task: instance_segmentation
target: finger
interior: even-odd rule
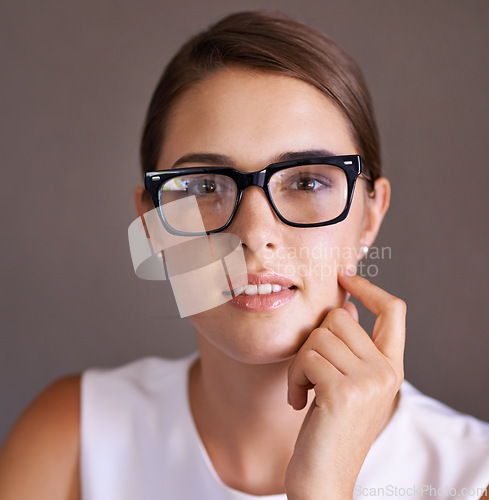
[[[303,361],[304,353],[310,350],[314,350],[325,358],[343,374],[350,374],[354,368],[355,364],[359,362],[359,358],[341,338],[334,332],[328,328],[323,327],[319,327],[312,332],[307,340],[301,348],[293,363],[297,366]],[[343,314],[353,321],[344,310]],[[343,323],[342,328],[348,328]]]
[[[317,362],[316,354],[328,361],[340,374],[345,375],[352,374],[358,367],[360,360],[350,349],[345,343],[332,332],[326,328],[317,328],[310,335],[295,357],[289,368],[289,395],[290,401],[295,408],[302,408],[306,404],[308,390],[312,388],[320,379],[320,374],[314,372],[309,365],[310,362]],[[346,311],[342,310],[344,314],[353,322]],[[373,345],[370,339],[368,339],[373,348],[378,352]]]
[[[333,332],[335,336],[342,340],[345,345],[360,359],[373,359],[382,354],[364,329],[351,315],[354,314],[358,315],[355,306],[351,304],[352,308],[354,308],[354,312],[350,313],[344,308],[336,308],[329,311],[322,323],[320,328],[326,328]]]
[[[349,301],[345,304],[344,308],[358,324],[359,321],[359,316],[358,311],[356,307],[352,302]]]
[[[341,286],[353,296],[357,298],[370,310],[377,316],[373,331],[372,340],[380,351],[389,358],[397,363],[402,363],[405,337],[405,327],[406,305],[402,300],[390,294],[379,287],[371,283],[366,279],[357,275],[351,276],[339,274],[338,281]]]
[[[359,299],[362,303],[364,305],[377,316],[383,312],[385,312],[385,309],[394,302],[402,303],[402,300],[390,294],[381,288],[373,284],[365,278],[358,275],[352,275],[338,274],[338,280],[341,286],[353,296]]]
[[[333,384],[338,378],[343,377],[343,374],[325,358],[315,350],[308,350],[302,354],[300,362],[294,363],[297,359],[297,355],[289,370],[288,387],[288,401],[294,409],[301,410],[306,406],[307,402],[308,391],[318,384],[320,385],[328,381]]]

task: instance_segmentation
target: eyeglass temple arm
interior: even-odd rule
[[[361,170],[359,176],[365,178],[370,184],[373,191],[375,188],[375,181],[368,168],[366,169],[362,163],[361,168]]]

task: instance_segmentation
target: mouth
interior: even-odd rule
[[[264,272],[266,273],[256,274],[250,273],[243,275],[233,277],[232,282],[236,287],[231,289],[231,280],[229,277],[228,280],[229,286],[231,290],[227,290],[223,291],[223,294],[228,296],[232,295],[235,296],[244,295],[248,296],[259,295],[267,295],[277,293],[287,289],[292,290],[298,287],[289,279],[283,276],[273,272]]]
[[[266,283],[262,284],[248,284],[244,286],[240,286],[230,291],[224,291],[223,294],[228,296],[232,295],[235,296],[244,295],[248,296],[259,295],[266,295],[278,293],[284,290],[292,290],[298,288],[294,285],[287,287],[282,286],[277,283]]]
[[[269,311],[282,306],[290,302],[294,297],[298,288],[290,279],[272,272],[258,274],[251,274],[243,275],[233,279],[233,283],[239,285],[232,289],[221,292],[228,297],[232,297],[230,304],[248,311]]]

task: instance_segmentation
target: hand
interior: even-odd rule
[[[371,445],[390,417],[394,401],[404,376],[403,363],[406,306],[404,302],[359,276],[340,275],[338,279],[341,286],[359,300],[377,316],[371,339],[358,322],[358,314],[354,305],[348,301],[344,308],[331,309],[320,326],[312,332],[295,357],[289,368],[288,395],[290,403],[296,411],[305,407],[309,390],[314,388],[315,398],[305,419],[297,440],[294,452],[286,473],[285,487],[289,500],[316,499],[333,499],[352,498],[355,482]]]

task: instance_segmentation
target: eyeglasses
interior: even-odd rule
[[[219,232],[229,227],[238,209],[244,190],[251,186],[261,187],[274,211],[282,222],[290,226],[303,228],[324,226],[338,223],[347,217],[350,207],[356,181],[360,174],[373,183],[373,180],[362,171],[360,155],[348,155],[346,156],[318,157],[274,163],[259,171],[248,173],[244,173],[229,167],[210,166],[196,167],[150,172],[145,174],[145,188],[150,194],[163,224],[168,232],[182,236],[200,236]],[[172,202],[188,200],[194,196],[200,213],[199,217],[190,216],[185,210],[176,209],[171,207]]]

